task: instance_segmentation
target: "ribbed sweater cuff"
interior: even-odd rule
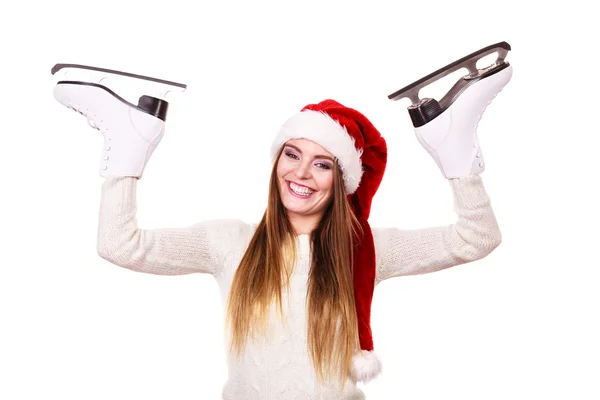
[[[123,207],[131,206],[136,204],[137,183],[138,179],[134,177],[112,177],[106,179],[102,186],[102,192],[101,190],[102,198],[104,203],[112,206]]]
[[[475,209],[488,204],[490,199],[484,187],[481,176],[477,174],[473,174],[468,177],[449,179],[450,184],[453,191],[454,199],[455,203],[458,205],[468,209]]]

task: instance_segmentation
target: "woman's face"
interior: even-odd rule
[[[277,176],[281,195],[281,199],[291,218],[296,219],[300,217],[319,217],[323,214],[332,194],[334,156],[321,146],[310,140],[304,139],[296,139],[288,141],[285,145],[277,166]]]

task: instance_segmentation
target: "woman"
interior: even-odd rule
[[[107,179],[103,182],[98,235],[98,254],[113,264],[136,271],[161,275],[207,273],[214,276],[225,304],[229,378],[223,389],[223,399],[365,399],[364,393],[355,385],[359,381],[367,382],[381,373],[381,364],[374,350],[370,327],[370,310],[374,287],[383,280],[398,276],[427,273],[480,259],[499,246],[501,235],[479,173],[474,173],[473,160],[465,160],[464,176],[448,178],[453,194],[458,221],[453,225],[408,231],[392,228],[370,228],[368,223],[371,201],[383,177],[387,158],[386,141],[364,115],[333,100],[327,100],[317,104],[308,105],[284,124],[273,142],[272,151],[273,164],[266,211],[260,223],[247,223],[237,219],[204,221],[185,228],[157,229],[139,229],[136,220],[136,189],[146,162],[162,136],[162,127],[141,153],[139,146],[127,145],[116,136],[106,138],[109,149],[115,145],[112,170],[104,164],[100,173]],[[57,99],[73,109],[75,95],[55,92]],[[97,120],[92,123],[106,135],[111,134]],[[434,158],[444,172],[443,154]],[[94,94],[97,99],[107,94],[100,91]],[[102,102],[98,99],[93,105],[102,108]],[[463,146],[472,145],[472,137]],[[125,128],[119,134],[127,135]]]

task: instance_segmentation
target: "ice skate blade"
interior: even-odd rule
[[[151,81],[181,88],[186,89],[188,85],[184,84],[175,82],[131,73],[115,70],[108,69],[97,67],[89,66],[78,64],[71,64],[59,63],[55,64],[51,71],[52,75],[56,74],[59,71],[66,68],[84,69],[112,74],[120,75],[139,79]]]
[[[140,93],[161,99],[165,99],[168,93],[175,91],[182,92],[186,90],[187,85],[185,84],[152,77],[121,71],[97,67],[78,64],[70,64],[60,63],[54,65],[50,73],[57,76],[59,83],[68,81],[69,82],[91,83],[100,84],[105,87],[112,87],[113,90],[120,92],[122,97],[128,97],[124,94],[128,92],[134,92],[136,99]]]
[[[438,103],[444,111],[464,89],[473,82],[491,75],[507,67],[509,63],[505,61],[505,57],[512,48],[507,42],[499,42],[481,49],[451,63],[393,93],[388,96],[389,99],[395,101],[405,98],[409,98],[412,102],[412,106],[417,106],[425,100],[419,97],[419,93],[422,88],[460,69],[465,68],[469,69],[469,74],[464,76],[456,82],[452,88]],[[477,69],[477,61],[482,58],[495,52],[498,52],[498,58],[488,67]]]

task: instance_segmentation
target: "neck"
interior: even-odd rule
[[[288,216],[296,234],[296,235],[309,234],[316,228],[323,214],[309,215],[299,215],[292,213],[288,213]]]

